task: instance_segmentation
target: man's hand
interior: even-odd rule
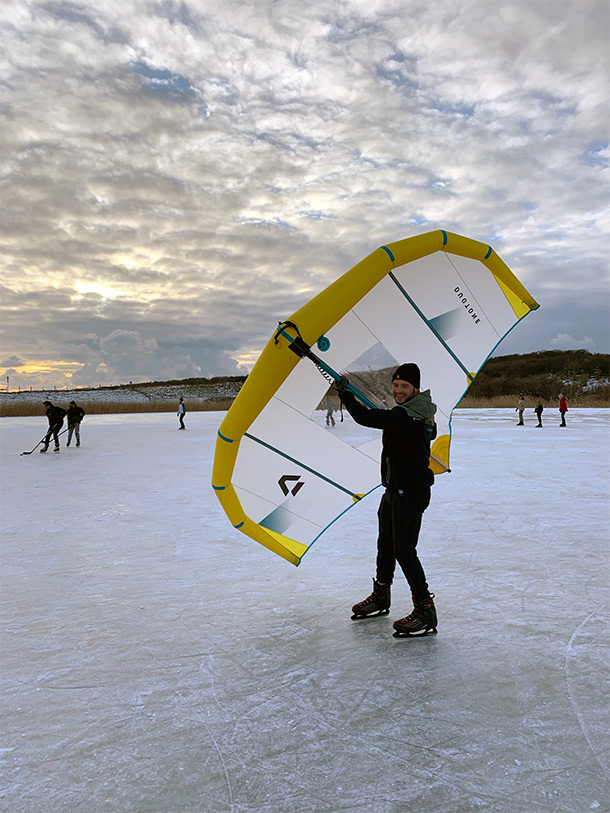
[[[339,395],[341,396],[348,391],[349,387],[349,381],[347,377],[341,376],[339,380],[334,382],[334,387]]]

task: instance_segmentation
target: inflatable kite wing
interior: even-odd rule
[[[420,365],[423,389],[430,389],[437,408],[438,435],[431,449],[431,467],[436,474],[449,470],[451,415],[484,363],[507,333],[538,304],[489,245],[443,231],[435,231],[380,247],[278,326],[219,428],[213,470],[213,487],[231,523],[242,532],[297,566],[308,549],[337,518],[380,484],[381,432],[354,425],[349,416],[333,430],[324,425],[327,406],[340,406],[331,386],[342,374],[348,376],[353,393],[368,406],[392,408],[391,373],[406,360]]]

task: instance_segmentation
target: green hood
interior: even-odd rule
[[[425,421],[428,423],[434,423],[434,416],[437,410],[436,406],[431,399],[430,390],[426,390],[419,393],[406,403],[399,406],[405,410],[412,418]]]

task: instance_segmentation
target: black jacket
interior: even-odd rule
[[[85,414],[85,410],[81,407],[74,405],[70,405],[67,411],[68,425],[73,425],[81,422]]]
[[[63,424],[63,420],[66,414],[66,410],[60,407],[56,406],[51,406],[46,409],[46,413],[48,420],[50,429],[56,426],[60,426]]]
[[[435,425],[430,426],[426,421],[411,417],[403,407],[397,406],[390,410],[380,409],[370,409],[360,403],[352,393],[348,391],[341,395],[343,403],[354,420],[361,425],[382,429],[382,446],[381,469],[382,484],[388,489],[409,491],[430,487],[434,482],[434,474],[429,467],[430,441],[436,434]]]

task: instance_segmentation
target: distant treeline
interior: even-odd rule
[[[192,378],[155,381],[123,384],[112,386],[105,385],[97,389],[116,390],[140,390],[145,387],[193,386],[205,386],[217,384],[223,384],[236,382],[241,385],[245,380],[247,376],[219,376],[210,378],[200,377],[192,377]]]
[[[593,354],[585,350],[563,351],[557,350],[493,357],[488,360],[458,406],[465,408],[515,408],[520,392],[525,393],[527,405],[533,407],[536,394],[548,405],[556,404],[561,393],[567,397],[569,407],[610,407],[610,354]],[[220,376],[211,378],[192,378],[74,390],[0,393],[0,417],[40,415],[42,399],[49,398],[61,404],[74,397],[89,413],[153,412],[175,411],[178,397],[183,395],[189,412],[204,410],[222,411],[228,409],[246,379],[246,376]],[[370,384],[377,393],[387,386],[386,399],[391,405],[391,367],[384,371],[352,373],[352,381],[365,391]],[[318,407],[324,408],[325,398]]]
[[[473,402],[522,393],[530,397],[540,394],[543,400],[553,402],[562,394],[574,405],[597,407],[610,406],[610,355],[580,350],[561,351],[557,350],[493,357],[489,359],[469,389],[460,405],[467,407]]]

